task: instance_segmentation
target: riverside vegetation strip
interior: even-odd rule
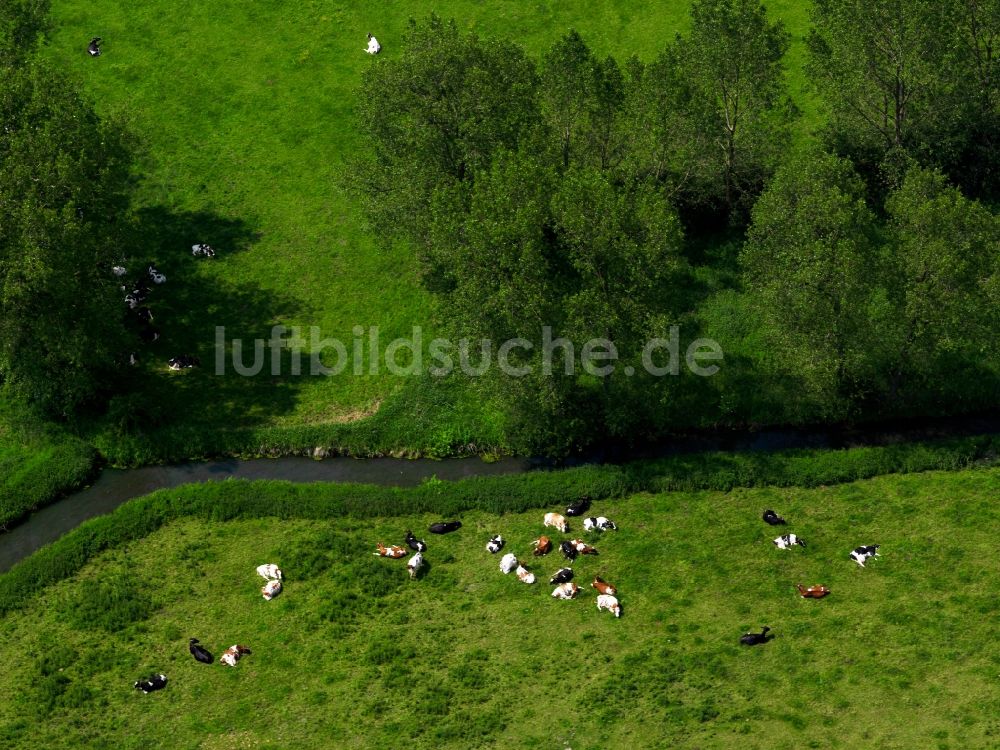
[[[461,531],[429,541],[428,570],[419,582],[408,582],[404,563],[372,557],[374,541],[401,543],[405,528],[424,529],[438,514],[300,519],[248,518],[223,522],[190,517],[171,521],[142,540],[98,554],[75,576],[49,587],[2,620],[6,636],[0,650],[7,676],[0,687],[0,735],[6,747],[371,747],[406,739],[412,747],[678,747],[772,749],[809,747],[988,748],[999,730],[995,681],[1000,662],[989,649],[1000,581],[993,561],[1000,469],[885,476],[831,487],[738,489],[730,492],[676,492],[595,499],[594,510],[616,519],[621,529],[595,541],[602,554],[576,563],[581,583],[596,573],[617,584],[625,612],[620,620],[597,614],[590,591],[575,602],[554,601],[546,585],[525,586],[500,574],[483,544],[495,532],[526,559],[542,522],[539,509],[501,515],[467,510]],[[255,654],[236,670],[199,666],[186,651],[190,636],[218,651],[236,641],[250,645]],[[765,506],[777,508],[810,545],[795,556],[777,552],[759,513]],[[252,494],[282,510],[281,485],[226,483],[199,488],[200,494]],[[287,588],[273,603],[261,600],[255,566],[265,560],[281,563]],[[167,673],[172,682],[157,696],[137,696],[130,683],[151,670]],[[854,545],[879,542],[883,558],[863,571],[846,557]],[[739,647],[738,635],[767,624],[778,637],[750,652]],[[824,583],[834,592],[822,602],[801,600],[794,584]],[[562,564],[551,556],[530,563],[542,578]]]

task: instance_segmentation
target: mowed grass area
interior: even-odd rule
[[[553,601],[545,581],[530,587],[502,574],[484,546],[491,533],[503,533],[510,550],[530,560],[529,542],[541,532],[541,511],[500,517],[466,512],[462,530],[444,537],[427,535],[429,568],[418,582],[408,582],[404,563],[371,556],[375,541],[400,542],[407,525],[422,531],[435,517],[306,521],[174,522],[141,542],[99,556],[76,577],[46,589],[26,610],[4,618],[0,652],[0,742],[4,747],[357,748],[404,745],[419,748],[803,748],[994,748],[1000,735],[999,656],[992,647],[998,611],[995,547],[1000,469],[892,476],[815,490],[767,489],[649,495],[596,502],[593,511],[615,518],[621,529],[596,538],[601,555],[575,563],[581,584],[596,573],[619,586],[624,612],[620,621],[596,610],[591,589],[576,601]],[[199,665],[186,652],[193,635],[216,654],[236,641],[255,651],[235,668]],[[765,506],[785,514],[808,548],[779,552],[770,541],[777,533],[759,519]],[[271,603],[260,598],[256,564],[277,561],[287,573],[285,592]],[[749,649],[737,644],[740,633],[766,623],[777,636],[766,646]],[[862,570],[847,558],[851,547],[881,543],[883,557]],[[130,683],[155,670],[169,676],[167,689],[144,697]],[[800,600],[792,586],[798,583],[825,583],[834,592],[823,601]],[[544,579],[562,564],[555,555],[528,564]]]
[[[416,262],[408,246],[385,247],[369,235],[357,206],[338,187],[337,175],[343,160],[362,144],[351,116],[363,70],[397,55],[408,18],[425,18],[432,8],[417,2],[362,3],[193,1],[53,0],[53,30],[45,54],[80,81],[103,115],[122,118],[141,139],[144,155],[138,169],[138,205],[143,209],[140,246],[131,250],[139,257],[154,258],[169,282],[155,290],[150,302],[164,338],[147,349],[144,360],[150,397],[169,418],[168,431],[339,425],[369,416],[408,383],[406,378],[345,372],[336,377],[257,376],[211,375],[215,327],[226,326],[227,338],[244,338],[249,359],[253,339],[267,337],[272,325],[319,326],[323,334],[351,344],[353,326],[378,327],[384,343],[421,325],[426,341],[434,336],[432,301],[418,284]],[[513,0],[482,2],[446,0],[432,7],[441,17],[457,19],[463,29],[513,38],[538,56],[570,28],[577,28],[598,54],[651,60],[677,32],[687,28],[689,2],[520,3]],[[789,57],[789,82],[800,105],[811,108],[801,72],[802,38],[808,29],[807,6],[784,1],[767,4],[772,15],[782,18],[796,39]],[[456,433],[455,440],[492,438],[493,417],[482,404],[461,404],[462,418],[450,420],[448,407],[434,414],[441,431]],[[421,419],[404,411],[395,447],[420,448],[427,438]],[[202,372],[170,373],[165,360],[180,353],[199,353],[206,367]],[[220,250],[216,260],[196,263],[190,256],[191,243],[207,240]],[[363,53],[369,30],[384,44],[380,60]],[[87,41],[98,34],[105,40],[99,60],[84,54]],[[103,451],[117,439],[107,431],[96,438]]]

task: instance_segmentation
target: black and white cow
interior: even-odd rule
[[[501,535],[494,535],[489,541],[486,546],[487,551],[494,554],[498,553],[504,546],[505,542]]]
[[[880,545],[869,545],[856,548],[850,553],[850,558],[856,562],[862,567],[865,567],[865,563],[870,559],[874,559],[880,557],[878,552]]]
[[[797,545],[804,548],[806,546],[803,540],[798,537],[794,534],[785,534],[773,540],[773,542],[778,548],[783,550],[792,548],[792,546]]]
[[[163,674],[154,674],[144,680],[139,680],[134,683],[134,688],[140,690],[145,694],[159,690],[165,687],[167,683],[167,677]]]
[[[573,579],[574,573],[572,568],[561,568],[551,577],[550,582],[551,585],[561,584],[569,582]]]
[[[770,525],[786,525],[786,520],[778,515],[773,509],[766,509],[763,513],[762,517],[764,521]]]
[[[100,37],[95,37],[91,39],[88,45],[87,51],[89,55],[93,57],[100,56],[101,52],[100,48],[100,44],[102,40]]]
[[[602,532],[608,530],[617,530],[616,524],[608,518],[602,516],[600,517],[592,517],[584,519],[584,531],[592,531],[596,530]]]
[[[579,516],[589,510],[591,503],[591,498],[588,496],[583,496],[575,503],[568,506],[565,513],[568,516]]]
[[[180,356],[172,358],[168,361],[169,368],[172,370],[178,370],[192,368],[201,365],[200,361],[197,357],[188,355],[180,355]]]
[[[565,558],[571,562],[575,560],[579,553],[575,545],[570,540],[563,540],[560,545],[560,550]]]
[[[214,258],[216,253],[214,249],[206,243],[200,243],[192,246],[192,253],[194,257],[199,257]]]

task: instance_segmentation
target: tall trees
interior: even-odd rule
[[[835,147],[870,169],[892,151],[901,152],[925,165],[937,165],[975,189],[996,190],[996,174],[982,173],[983,157],[996,163],[995,138],[991,134],[998,123],[997,68],[994,45],[1000,30],[1000,11],[995,0],[816,0],[813,18],[816,25],[808,40],[810,56],[808,72],[831,107],[830,131]],[[966,173],[970,169],[977,178],[969,182]]]
[[[520,47],[508,42],[461,34],[455,24],[433,16],[425,23],[411,22],[403,46],[402,60],[376,60],[363,81],[358,114],[371,150],[350,164],[350,183],[360,195],[370,216],[386,233],[408,237],[426,248],[431,205],[435,190],[467,185],[476,171],[488,168],[496,149],[516,150],[521,139],[537,120],[535,67]]]
[[[864,186],[847,161],[827,154],[809,153],[782,167],[753,209],[753,221],[741,259],[748,291],[765,327],[766,336],[783,369],[801,385],[820,413],[830,416],[841,414],[856,385],[868,374],[872,341],[868,318],[873,292],[875,261],[875,231],[873,215],[864,203]]]
[[[790,105],[784,92],[782,59],[789,45],[789,36],[780,22],[769,22],[764,7],[756,0],[696,0],[691,7],[692,29],[688,38],[678,41],[677,57],[701,96],[706,98],[714,110],[712,129],[715,143],[712,178],[718,181],[725,205],[731,210],[748,196],[755,195],[774,168],[787,140],[786,126],[790,115]]]
[[[101,389],[102,381],[122,347],[121,301],[110,268],[122,256],[115,227],[127,206],[128,156],[123,140],[114,128],[106,126],[61,77],[39,65],[0,68],[0,249],[0,375],[17,393],[56,414],[66,414]]]

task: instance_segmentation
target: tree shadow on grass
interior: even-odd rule
[[[262,372],[254,377],[239,376],[234,370],[228,344],[235,338],[243,339],[245,364],[253,363],[255,339],[267,339],[280,317],[299,313],[300,301],[293,295],[238,276],[239,266],[228,262],[233,254],[249,250],[261,235],[245,222],[205,212],[174,212],[162,206],[140,210],[126,278],[149,280],[147,269],[151,263],[168,279],[162,284],[152,284],[145,304],[153,314],[152,325],[161,336],[153,343],[143,343],[136,334],[132,341],[141,366],[129,368],[119,393],[131,394],[132,403],[150,403],[148,424],[138,424],[139,432],[182,425],[204,429],[252,426],[293,410],[302,378],[290,375],[290,354],[286,348],[281,354],[280,375],[271,375],[271,350],[265,347]],[[170,371],[167,361],[182,354],[199,357],[202,366],[180,371]],[[225,327],[226,365],[223,375],[216,374],[217,327]],[[193,257],[192,244],[210,243],[218,253],[214,259]],[[133,321],[132,328],[137,332],[141,326]]]

